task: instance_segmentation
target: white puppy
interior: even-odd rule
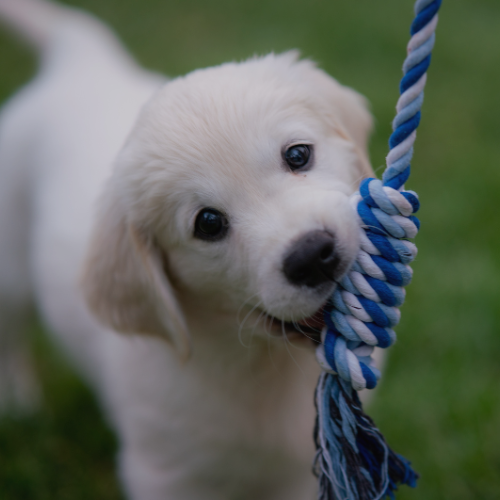
[[[303,499],[314,497],[312,430],[314,421],[313,393],[318,371],[313,349],[323,305],[358,251],[358,223],[347,199],[361,178],[371,174],[365,148],[371,120],[362,99],[307,61],[298,61],[295,53],[268,56],[197,71],[168,82],[137,67],[106,27],[87,15],[38,0],[0,0],[0,14],[41,50],[40,74],[4,106],[0,127],[0,331],[4,361],[0,369],[0,397],[4,403],[28,404],[34,392],[27,373],[19,370],[18,330],[28,306],[34,299],[49,328],[98,395],[120,439],[120,472],[128,498],[140,500]]]

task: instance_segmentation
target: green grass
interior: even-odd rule
[[[121,498],[114,474],[115,441],[111,431],[105,427],[93,396],[65,364],[60,356],[48,343],[37,323],[32,325],[30,336],[37,371],[43,382],[43,405],[37,413],[21,418],[5,418],[0,421],[0,499],[5,500],[87,500],[92,499],[117,500]]]
[[[415,273],[398,331],[399,341],[394,348],[376,400],[370,411],[393,447],[411,459],[422,476],[417,490],[402,489],[398,500],[497,500],[500,496],[500,236],[497,205],[500,198],[500,6],[499,0],[444,1],[410,186],[420,194],[422,230],[418,238],[420,254],[414,265]],[[298,48],[340,80],[366,94],[378,122],[372,141],[372,157],[375,167],[383,164],[411,16],[411,0],[238,0],[140,0],[74,0],[114,26],[140,62],[146,66],[174,76],[196,68],[267,52]],[[44,386],[45,402],[39,414],[26,419],[0,422],[0,498],[8,500],[31,499],[115,499],[119,497],[113,474],[114,441],[100,418],[92,397],[37,332],[33,333],[36,362]],[[3,34],[0,40],[0,98],[4,99],[32,74],[35,66],[31,54]]]

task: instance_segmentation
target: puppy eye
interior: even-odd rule
[[[311,151],[310,146],[306,145],[294,145],[287,149],[284,154],[284,158],[286,162],[292,171],[294,171],[304,167],[308,164],[311,155]]]
[[[197,238],[205,240],[214,241],[222,239],[226,234],[228,230],[228,220],[222,213],[215,209],[211,208],[203,208],[198,214],[195,221],[195,230],[194,234]]]

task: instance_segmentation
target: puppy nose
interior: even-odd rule
[[[289,282],[295,285],[302,285],[313,288],[318,286],[327,282],[333,282],[335,271],[339,265],[340,259],[335,251],[335,240],[333,235],[325,231],[320,230],[316,230],[307,233],[294,243],[285,256],[283,263],[283,271]]]

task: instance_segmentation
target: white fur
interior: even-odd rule
[[[282,273],[282,257],[293,241],[308,231],[324,228],[334,234],[345,266],[358,254],[360,230],[347,198],[362,177],[371,172],[365,151],[371,120],[360,97],[293,53],[268,56],[197,71],[168,82],[137,67],[106,28],[90,16],[37,0],[0,0],[0,14],[40,48],[42,63],[39,75],[4,107],[0,124],[0,331],[3,344],[16,338],[18,324],[33,299],[52,333],[96,391],[120,439],[120,472],[128,498],[140,500],[244,499],[301,500],[314,497],[315,481],[310,471],[312,459],[313,395],[318,369],[312,349],[290,345],[262,313],[288,320],[300,320],[313,314],[328,299],[332,286],[315,292],[288,284]],[[206,242],[192,237],[195,214],[206,205],[225,212],[230,220],[229,236],[220,242]],[[314,145],[314,167],[297,175],[286,169],[281,158],[282,148],[296,142]],[[20,404],[34,398],[34,386],[0,370],[0,398]],[[18,387],[17,396],[2,392],[1,378],[10,377],[8,385]]]

